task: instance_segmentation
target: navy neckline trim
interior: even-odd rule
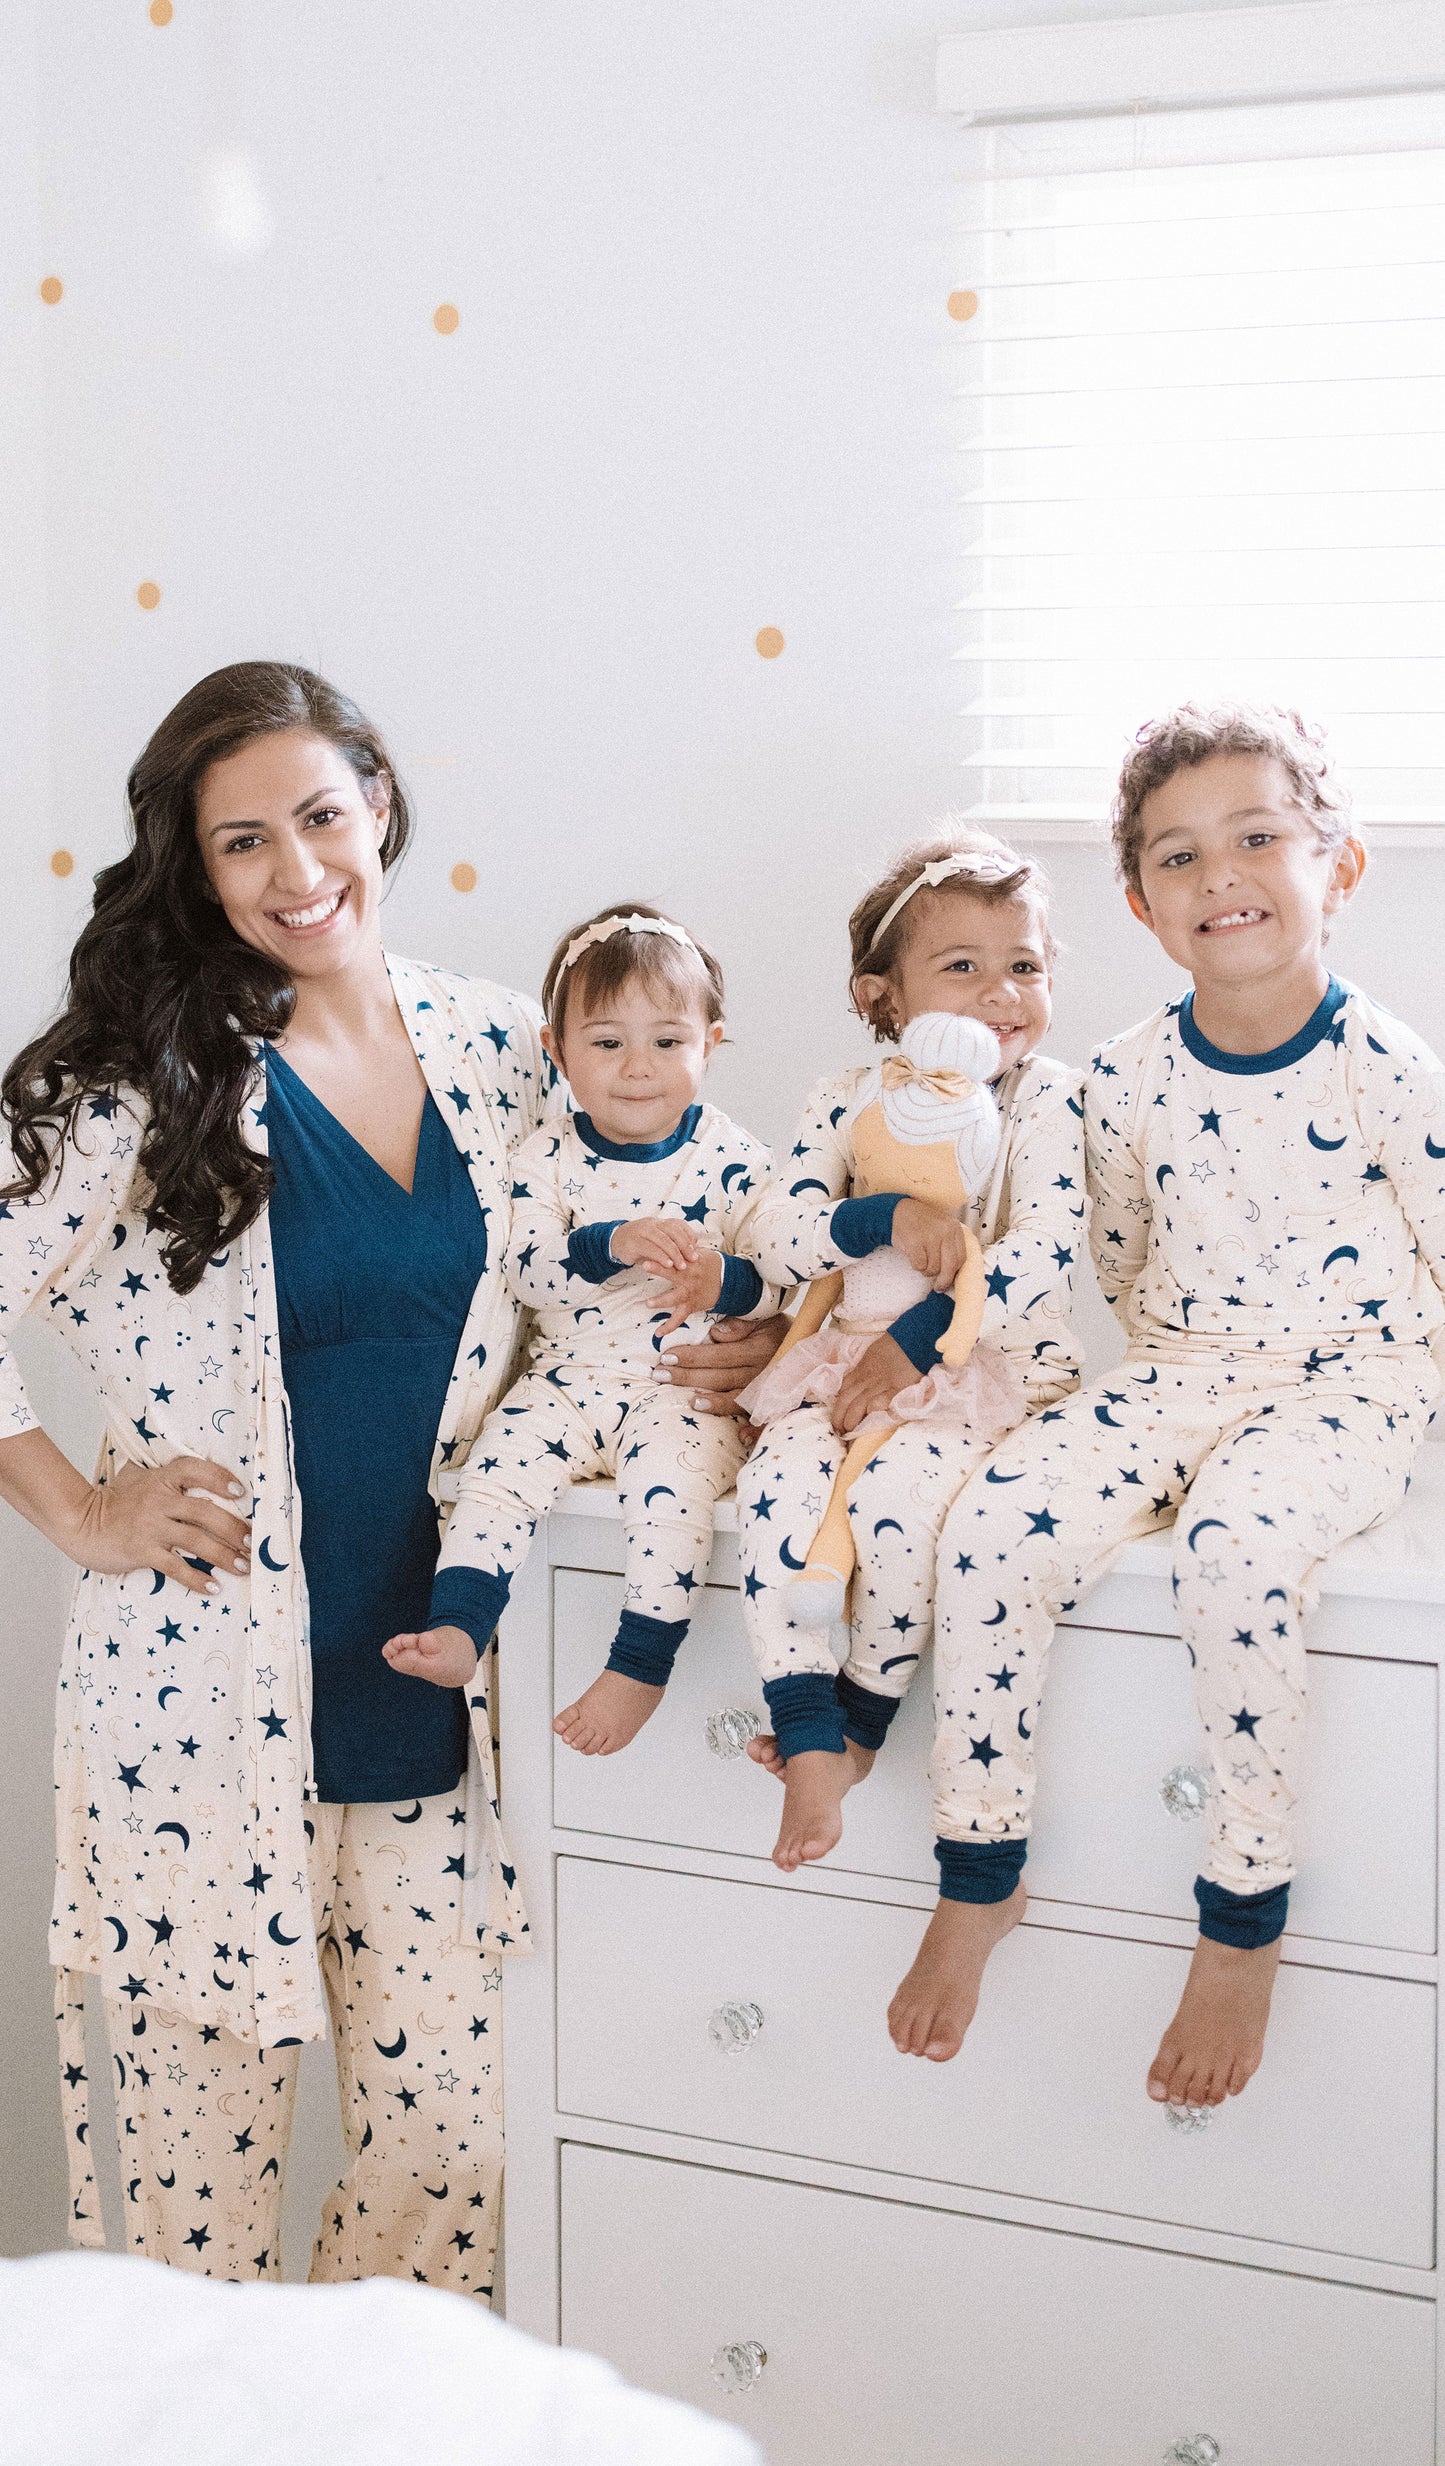
[[[1243,1075],[1270,1073],[1289,1067],[1304,1058],[1330,1033],[1337,1015],[1348,999],[1349,987],[1331,975],[1326,993],[1315,1011],[1294,1037],[1274,1049],[1258,1053],[1237,1053],[1225,1051],[1208,1040],[1194,1023],[1194,991],[1188,994],[1177,1012],[1180,1036],[1189,1053],[1208,1068]]]
[[[603,1159],[634,1164],[644,1164],[668,1158],[694,1139],[702,1110],[701,1104],[694,1104],[688,1110],[673,1133],[663,1140],[651,1143],[620,1144],[606,1140],[596,1129],[586,1113],[578,1112],[572,1116],[573,1127],[586,1146]]]

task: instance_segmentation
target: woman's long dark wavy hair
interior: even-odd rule
[[[71,955],[67,1003],[57,1018],[15,1057],[0,1081],[0,1113],[8,1127],[18,1175],[0,1198],[31,1197],[43,1187],[86,1097],[132,1087],[149,1110],[138,1160],[151,1185],[146,1221],[164,1233],[163,1256],[171,1285],[182,1295],[195,1288],[212,1256],[257,1219],[271,1191],[272,1167],[243,1141],[240,1115],[255,1069],[249,1039],[278,1037],[291,1019],[296,993],[284,967],[237,937],[210,888],[196,838],[196,791],[208,767],[262,736],[294,729],[325,738],[345,757],[365,788],[384,781],[391,795],[389,820],[379,853],[385,871],[401,858],[412,832],[411,810],[381,738],[355,705],[320,677],[301,667],[259,660],[221,668],[192,687],[158,727],[128,776],[133,848],[96,876],[93,909]]]

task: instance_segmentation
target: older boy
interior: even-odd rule
[[[1193,980],[1193,991],[1094,1055],[1086,1095],[1092,1251],[1104,1290],[1129,1330],[1120,1367],[1016,1432],[960,1493],[942,1535],[937,1626],[942,1782],[951,1814],[939,1846],[942,1899],[889,2015],[899,2049],[946,2061],[963,2042],[990,1949],[1021,1917],[1036,1723],[1054,1620],[1132,1538],[1174,1524],[1174,1591],[1213,1765],[1208,1869],[1196,1885],[1201,1931],[1183,1998],[1148,2074],[1153,2099],[1209,2105],[1243,2089],[1261,2058],[1287,1905],[1305,1693],[1302,1629],[1318,1562],[1344,1540],[1397,1509],[1440,1382],[1429,1345],[1445,1318],[1445,1072],[1401,1025],[1330,975],[1322,954],[1329,920],[1355,892],[1366,862],[1318,735],[1290,712],[1184,707],[1143,730],[1124,767],[1112,819],[1115,852],[1131,909]]]

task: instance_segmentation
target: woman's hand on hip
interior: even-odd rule
[[[674,1347],[662,1358],[657,1377],[692,1391],[692,1402],[700,1412],[736,1414],[738,1395],[771,1360],[788,1331],[789,1321],[782,1313],[764,1320],[721,1319],[715,1322],[705,1342]]]
[[[243,1574],[250,1570],[250,1524],[217,1502],[244,1496],[242,1485],[224,1470],[205,1460],[183,1457],[157,1470],[125,1463],[111,1482],[92,1486],[69,1531],[54,1534],[68,1556],[90,1570],[121,1575],[149,1566],[190,1591],[214,1595],[219,1588],[211,1572]]]

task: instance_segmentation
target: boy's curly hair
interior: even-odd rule
[[[1215,756],[1243,754],[1272,758],[1283,768],[1299,805],[1311,816],[1324,848],[1335,849],[1350,833],[1350,798],[1333,767],[1323,729],[1287,707],[1233,703],[1204,707],[1187,702],[1141,727],[1122,768],[1109,819],[1117,872],[1129,888],[1139,893],[1143,805],[1148,796],[1181,770],[1194,767]]]

